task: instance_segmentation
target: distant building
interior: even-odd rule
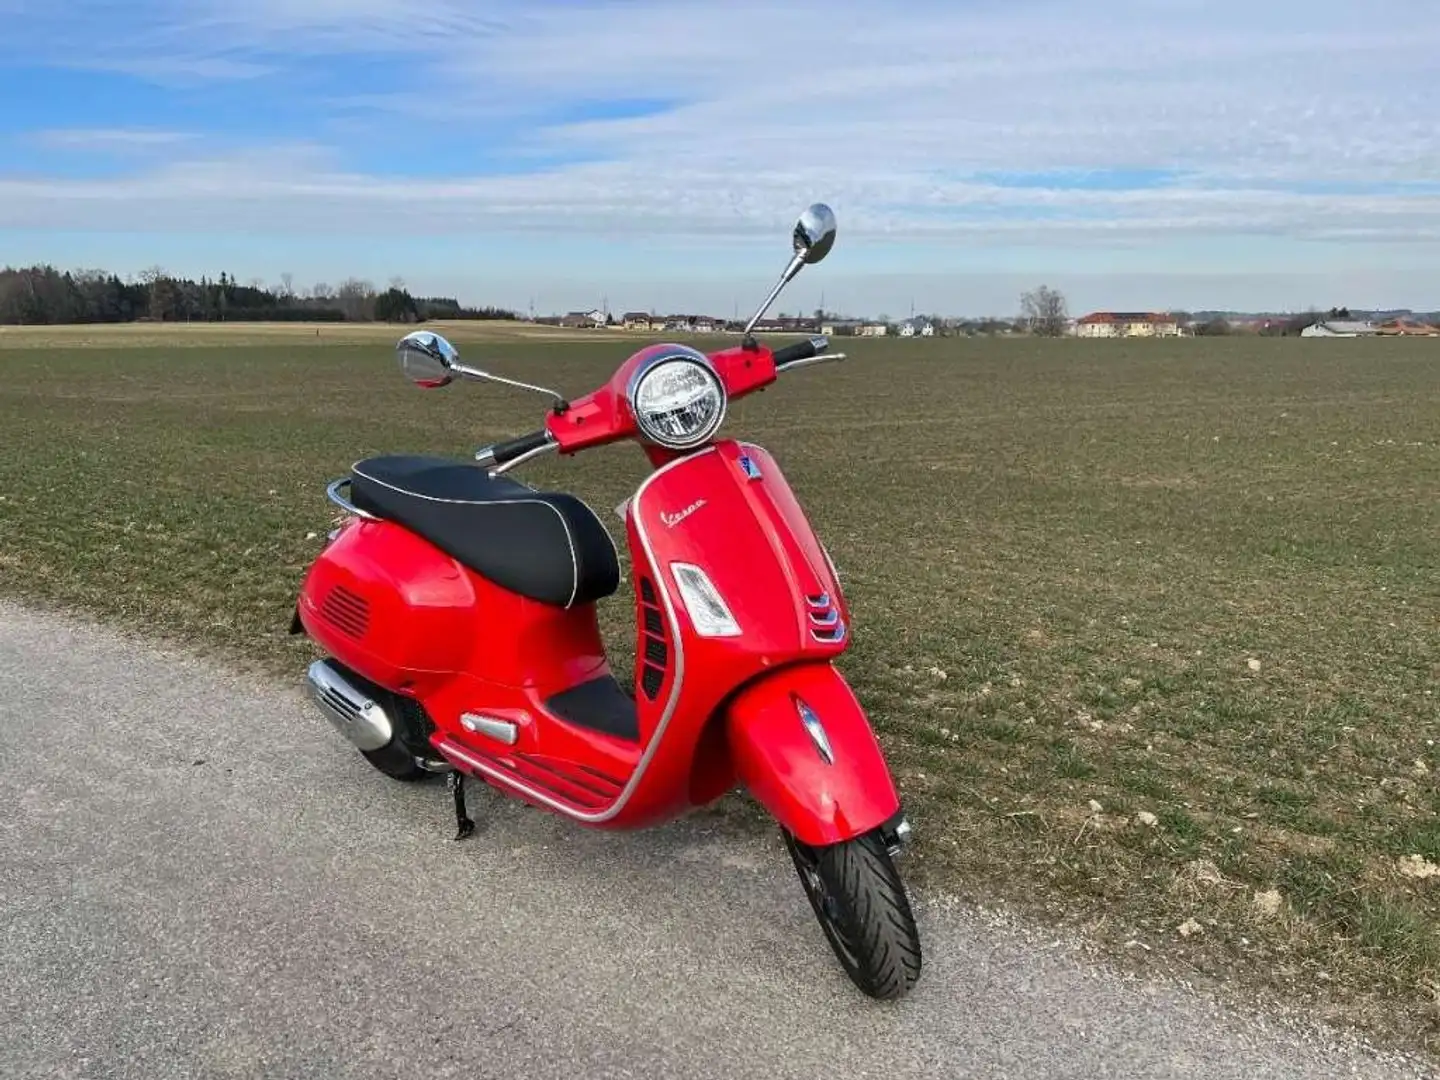
[[[587,312],[570,312],[560,318],[559,326],[570,328],[586,328],[603,327],[607,325],[607,317],[605,312],[599,309],[595,309]]]
[[[1340,320],[1324,320],[1306,327],[1300,332],[1300,337],[1342,337],[1351,338],[1365,336],[1375,336],[1378,328],[1368,321]]]
[[[1375,329],[1375,333],[1380,336],[1403,336],[1440,337],[1440,327],[1412,320],[1398,318],[1379,324]]]
[[[649,313],[643,312],[626,312],[621,319],[622,327],[627,330],[641,330],[648,331],[652,329],[652,319]]]
[[[889,328],[886,323],[873,323],[867,322],[859,325],[854,331],[857,336],[874,337],[887,336]]]
[[[912,337],[916,336],[929,337],[934,336],[935,329],[932,323],[924,319],[912,318],[901,323],[898,332],[899,337]]]
[[[1163,313],[1126,312],[1095,312],[1076,320],[1075,333],[1078,337],[1093,338],[1146,337],[1163,337],[1180,336],[1181,331],[1178,319],[1174,315]]]

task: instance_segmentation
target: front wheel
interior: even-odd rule
[[[897,999],[909,991],[920,978],[922,960],[918,930],[900,877],[878,830],[841,843],[815,848],[803,843],[782,828],[785,842],[821,928],[848,976],[862,992],[876,999]]]

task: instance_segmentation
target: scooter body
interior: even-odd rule
[[[849,611],[826,554],[774,458],[758,446],[723,440],[661,466],[645,479],[625,509],[637,632],[634,699],[619,689],[605,656],[594,602],[563,608],[517,594],[488,580],[402,525],[386,520],[351,519],[311,566],[300,591],[298,611],[304,630],[345,668],[384,689],[415,698],[435,725],[431,745],[451,765],[584,824],[620,829],[657,824],[716,799],[741,781],[801,840],[816,845],[844,840],[888,822],[901,806],[870,724],[832,662],[849,644]],[[743,634],[707,637],[697,633],[676,580],[676,566],[699,569],[728,606]]]
[[[292,631],[306,633],[329,655],[309,668],[310,689],[325,714],[378,768],[401,780],[448,772],[464,836],[463,778],[468,776],[589,827],[621,830],[663,823],[743,785],[776,818],[826,935],[854,981],[874,997],[898,996],[919,976],[919,948],[904,893],[888,859],[910,835],[884,755],[862,707],[833,662],[850,644],[850,612],[833,565],[772,454],[755,444],[714,437],[729,401],[764,388],[787,369],[829,358],[823,337],[775,352],[755,342],[747,330],[743,345],[707,355],[684,346],[658,345],[636,351],[597,391],[570,403],[559,397],[542,430],[477,453],[485,468],[432,458],[395,456],[359,462],[328,494],[352,516],[332,536],[302,581]],[[535,491],[500,474],[546,450],[568,454],[637,437],[654,467],[622,509],[637,630],[633,691],[616,682],[601,641],[595,605],[621,585],[618,550],[596,514],[572,495]],[[422,330],[401,341],[401,365],[420,386],[443,387],[457,374],[512,382],[459,364],[453,345]],[[903,936],[868,959],[853,959],[873,900],[826,898],[858,873],[845,860],[865,862],[881,901],[900,913],[885,932]],[[827,251],[835,229],[828,209],[817,205],[796,229],[796,255],[780,284]]]

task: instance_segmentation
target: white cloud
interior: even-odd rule
[[[388,56],[389,83],[285,104],[315,116],[311,138],[335,151],[289,145],[234,157],[178,140],[166,164],[103,180],[9,181],[0,173],[0,226],[111,227],[119,205],[129,228],[409,232],[563,229],[625,235],[774,236],[813,197],[835,205],[843,234],[947,248],[964,244],[1120,247],[1201,235],[1402,242],[1440,240],[1440,185],[1440,158],[1439,24],[1421,0],[1162,3],[1150,0],[875,3],[865,0],[804,0],[784,5],[647,0],[586,6],[504,0],[479,11],[461,0],[160,0],[143,17],[92,1],[40,8],[21,46],[53,61],[190,81],[248,79],[262,95],[270,78]],[[368,176],[352,162],[368,130],[453,138],[458,151],[486,138],[497,153],[600,158],[513,176]],[[1003,186],[985,174],[1071,169],[1144,170],[1170,176],[1165,186],[1125,191]],[[596,119],[595,101],[662,99],[674,107],[627,119]],[[64,28],[48,45],[39,35],[46,22]]]
[[[104,128],[98,129],[52,129],[32,133],[27,140],[37,146],[54,149],[141,149],[170,146],[196,138],[192,133],[154,129]]]

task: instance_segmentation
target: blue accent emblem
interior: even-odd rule
[[[742,454],[738,460],[740,468],[746,475],[749,480],[755,480],[761,477],[760,469],[750,457]]]

